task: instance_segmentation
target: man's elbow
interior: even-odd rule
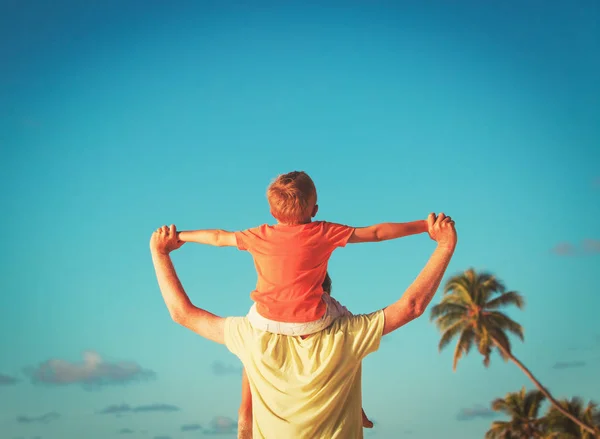
[[[407,307],[407,309],[412,321],[413,320],[422,316],[425,312],[427,305],[421,301],[415,300],[411,301],[410,301]]]
[[[184,326],[188,319],[189,314],[189,310],[184,307],[171,307],[173,308],[169,308],[169,311],[171,319],[176,323],[180,325]]]
[[[170,314],[172,320],[176,323],[180,325],[183,325],[183,323],[185,320],[184,314],[178,311],[177,312],[171,311]]]

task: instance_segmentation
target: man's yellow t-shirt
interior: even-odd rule
[[[229,350],[242,361],[249,379],[252,392],[253,414],[253,439],[348,439],[363,438],[361,407],[362,403],[361,386],[361,363],[364,357],[378,349],[384,326],[384,315],[382,310],[371,314],[338,318],[329,328],[304,338],[274,334],[254,329],[245,317],[227,318],[225,324],[225,343]]]

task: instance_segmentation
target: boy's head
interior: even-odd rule
[[[280,175],[274,179],[267,189],[267,197],[272,215],[278,222],[286,224],[301,224],[310,222],[312,218],[316,215],[318,209],[316,188],[311,178],[304,171],[296,171]]]

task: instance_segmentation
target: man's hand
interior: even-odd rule
[[[184,241],[179,240],[175,225],[168,227],[166,225],[159,228],[152,234],[150,242],[150,248],[153,253],[169,254],[170,252],[179,248],[184,244]]]
[[[440,284],[454,251],[457,241],[457,236],[452,219],[441,212],[437,217],[432,212],[427,219],[428,231],[432,239],[436,241],[438,245],[420,274],[404,293],[398,301],[384,309],[385,322],[383,332],[384,336],[422,315],[432,299]]]
[[[427,220],[428,228],[428,232],[431,238],[437,242],[439,246],[450,248],[455,248],[457,241],[457,236],[453,221],[450,216],[445,216],[445,213],[441,213],[436,217],[435,213],[430,213]]]

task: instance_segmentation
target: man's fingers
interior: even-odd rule
[[[169,228],[169,234],[172,236],[177,236],[176,231],[176,226],[173,224],[171,224]]]
[[[446,218],[445,214],[442,212],[440,212],[437,216],[434,226],[434,227],[438,227],[442,225],[444,223],[444,219]]]

